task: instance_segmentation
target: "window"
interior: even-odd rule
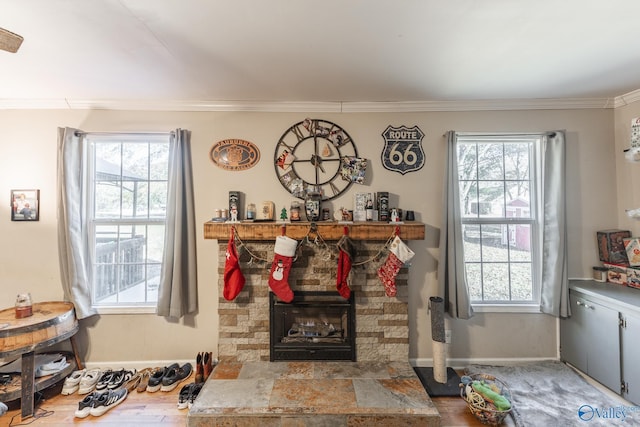
[[[92,306],[97,307],[155,307],[157,300],[164,246],[168,181],[169,135],[147,136],[87,135],[87,210],[89,241],[91,260]]]
[[[538,135],[498,136],[459,134],[457,140],[457,168],[459,204],[465,272],[471,302],[474,306],[491,305],[522,305],[539,304],[540,295],[539,272],[537,268],[537,251],[540,246],[540,228],[538,224],[538,182],[542,137]]]

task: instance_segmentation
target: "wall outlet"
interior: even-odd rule
[[[452,331],[450,330],[445,330],[445,343],[450,344],[451,344],[452,340]]]

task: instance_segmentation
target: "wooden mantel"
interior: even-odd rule
[[[204,239],[228,240],[231,227],[235,227],[238,235],[241,239],[249,241],[271,241],[282,234],[282,226],[286,226],[286,235],[294,239],[301,239],[308,235],[313,226],[317,227],[317,233],[325,240],[338,240],[344,235],[344,227],[348,227],[349,237],[354,240],[385,241],[391,237],[398,226],[400,238],[404,240],[425,240],[425,224],[417,222],[407,222],[396,224],[391,224],[387,222],[366,222],[340,223],[336,221],[323,221],[312,223],[303,221],[294,223],[268,222],[246,222],[234,223],[209,221],[204,223]],[[309,237],[314,236],[313,231]]]

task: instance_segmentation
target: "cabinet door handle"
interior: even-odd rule
[[[594,307],[588,304],[581,301],[577,301],[576,303],[578,306],[582,306],[587,309],[593,309]]]

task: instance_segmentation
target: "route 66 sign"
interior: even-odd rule
[[[385,143],[381,157],[383,165],[386,169],[399,172],[403,175],[409,172],[416,171],[422,168],[425,162],[425,155],[421,144],[424,134],[417,126],[409,127],[404,126],[396,127],[388,126],[386,130],[382,133]]]

